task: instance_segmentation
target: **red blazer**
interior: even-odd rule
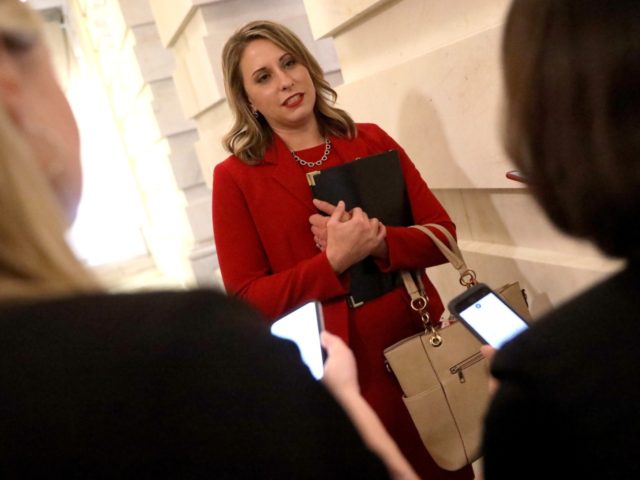
[[[276,134],[260,165],[249,166],[233,155],[215,167],[213,182],[213,216],[214,234],[220,268],[227,291],[246,300],[272,319],[309,300],[316,299],[322,302],[327,329],[339,335],[348,342],[348,308],[345,295],[348,291],[348,274],[335,275],[323,251],[319,252],[315,246],[308,219],[316,211],[304,171],[295,161],[283,141]],[[398,150],[414,219],[418,224],[439,223],[455,235],[455,226],[442,206],[432,193],[403,149],[376,124],[358,124],[358,136],[353,139],[331,137],[332,149],[329,162],[323,168],[391,149]],[[380,267],[384,270],[417,269],[444,263],[445,259],[429,239],[420,231],[404,227],[387,227],[389,261]],[[425,275],[425,287],[430,298],[432,318],[439,318],[443,308],[436,290]]]

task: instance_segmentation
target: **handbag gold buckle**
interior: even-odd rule
[[[442,345],[442,338],[439,334],[437,330],[432,325],[431,328],[431,335],[429,339],[430,344],[434,347],[438,347]]]
[[[463,272],[460,275],[459,281],[461,285],[467,288],[471,287],[477,283],[476,275],[475,271],[471,270],[472,269],[468,269]]]
[[[420,311],[421,320],[424,326],[425,334],[429,333],[429,340],[430,344],[434,347],[439,347],[442,343],[442,338],[439,333],[437,328],[430,320],[430,316],[426,308]]]
[[[410,303],[411,308],[415,311],[420,313],[425,309],[426,309],[428,303],[426,298],[423,296],[418,296],[420,297],[413,298]]]
[[[412,299],[410,303],[412,309],[419,313],[424,329],[425,333],[429,335],[429,341],[432,346],[437,347],[442,344],[442,338],[439,334],[437,329],[431,322],[429,313],[427,309],[428,301],[425,295],[421,295]]]

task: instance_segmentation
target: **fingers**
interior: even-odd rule
[[[375,231],[378,239],[386,238],[386,227],[376,218],[370,218],[363,210],[357,207],[352,210],[351,215],[352,219],[359,221],[365,222],[369,222],[370,228]]]
[[[320,332],[320,338],[322,346],[326,349],[329,354],[334,347],[336,340],[340,338],[332,334],[326,330],[324,330]]]
[[[309,222],[311,225],[311,231],[314,237],[314,242],[316,246],[319,250],[323,250],[326,246],[327,238],[327,231],[326,227],[329,217],[319,214],[314,214],[309,217]]]
[[[328,219],[328,217],[324,215],[318,214],[314,214],[310,216],[308,220],[311,225],[320,226],[326,226],[326,223]]]
[[[314,206],[319,210],[324,213],[328,215],[332,214],[336,207],[332,204],[328,202],[314,198],[313,201]]]
[[[497,351],[498,350],[488,345],[482,345],[480,348],[481,353],[487,360],[490,365]],[[498,380],[494,377],[490,375],[489,382],[489,391],[492,396],[499,386]]]
[[[482,345],[480,349],[481,352],[486,359],[491,363],[492,359],[496,352],[496,349],[492,347],[489,345]]]
[[[367,222],[369,221],[369,218],[367,214],[361,208],[357,207],[355,207],[351,212],[350,219],[353,220]]]
[[[384,260],[388,259],[388,248],[386,240],[386,227],[380,222],[376,219],[374,219],[377,223],[377,230],[376,239],[377,245],[371,253],[373,257]]]
[[[325,252],[328,260],[335,272],[340,274],[352,265],[370,255],[383,259],[388,258],[388,252],[386,239],[386,229],[377,218],[369,218],[368,214],[357,206],[351,211],[350,220],[346,221],[341,220],[345,212],[345,201],[339,201],[329,219],[326,225],[326,237],[323,231],[314,231],[316,238],[317,248]]]
[[[329,355],[339,349],[350,352],[350,349],[344,341],[338,336],[333,334],[326,330],[322,330],[320,333],[321,344],[325,349]],[[351,353],[348,354],[351,355]]]
[[[345,204],[343,201],[339,201],[337,205],[334,209],[333,211],[330,215],[329,220],[327,223],[332,222],[335,224],[341,221],[341,219],[345,212]]]
[[[335,211],[336,207],[332,204],[328,202],[321,200],[317,199],[313,199],[314,206],[319,210],[327,215],[331,215]],[[341,217],[339,221],[346,221],[350,220],[351,216],[346,210]],[[311,222],[311,216],[310,219]]]
[[[378,240],[383,240],[385,237],[386,239],[386,229],[385,225],[378,221],[378,234],[377,236]]]

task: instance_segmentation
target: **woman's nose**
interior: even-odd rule
[[[285,72],[281,72],[279,75],[280,87],[283,90],[287,90],[291,88],[293,86],[294,82],[290,75],[289,74]]]

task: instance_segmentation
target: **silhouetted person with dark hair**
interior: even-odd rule
[[[639,479],[640,383],[635,369],[640,363],[640,230],[636,225],[640,216],[640,3],[636,0],[513,0],[503,37],[503,56],[506,93],[506,144],[509,155],[531,184],[531,190],[551,220],[564,232],[593,241],[604,253],[627,260],[626,268],[557,308],[494,354],[491,371],[500,383],[486,418],[484,445],[485,480],[566,478]]]

